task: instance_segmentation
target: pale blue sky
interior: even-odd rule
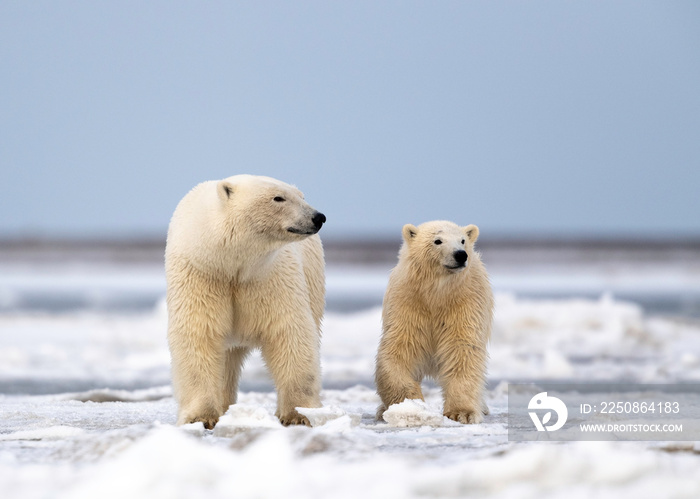
[[[120,236],[137,234],[163,235],[176,202],[196,183],[240,173],[267,174],[298,185],[313,206],[327,214],[326,235],[399,234],[402,225],[439,218],[480,225],[483,234],[547,234],[700,236],[700,3],[695,1],[517,1],[369,1],[325,2],[2,1],[0,14],[0,236],[41,235]]]

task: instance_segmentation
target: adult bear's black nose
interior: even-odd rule
[[[456,262],[459,266],[464,266],[467,260],[468,256],[465,250],[459,250],[454,252],[453,256]]]
[[[316,229],[320,229],[322,225],[326,222],[326,217],[323,213],[319,212],[316,212],[312,219],[312,221]]]

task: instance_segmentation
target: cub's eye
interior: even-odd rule
[[[272,199],[276,202],[284,202],[285,200],[286,199],[280,196],[277,196]]]
[[[438,245],[442,244],[442,240],[438,239],[437,238],[434,242],[434,244]]]
[[[461,244],[465,244],[465,240],[463,238],[461,241]]]

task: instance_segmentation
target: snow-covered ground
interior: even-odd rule
[[[239,400],[211,433],[199,425],[174,428],[175,406],[169,385],[169,357],[165,340],[166,316],[163,301],[147,312],[91,309],[51,312],[4,309],[0,323],[0,498],[64,498],[327,497],[538,497],[700,497],[700,445],[694,442],[633,442],[516,443],[507,441],[507,383],[529,379],[568,380],[624,380],[651,383],[683,381],[700,383],[700,326],[695,320],[646,315],[640,307],[605,294],[595,299],[526,300],[499,287],[490,362],[488,398],[491,411],[483,424],[464,426],[442,418],[440,391],[426,384],[426,403],[411,402],[391,409],[383,422],[373,420],[378,400],[371,383],[380,330],[380,308],[374,307],[350,313],[330,311],[325,318],[322,353],[325,409],[307,412],[314,428],[282,428],[274,417],[275,395],[260,356],[253,356],[245,368]],[[86,276],[56,269],[53,275],[38,277],[72,289],[76,296],[90,289],[96,304],[105,296],[128,292],[134,286],[149,294],[160,290],[160,274],[139,273],[141,282],[107,268]],[[386,271],[340,269],[329,270],[329,293],[372,297],[383,289]],[[20,290],[40,289],[40,283],[23,278],[20,271],[0,278],[1,299],[10,304]]]

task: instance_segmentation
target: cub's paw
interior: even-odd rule
[[[311,426],[310,422],[307,417],[301,414],[295,410],[289,411],[288,413],[277,415],[282,425],[286,426],[295,425],[302,425],[310,427]]]
[[[483,415],[481,410],[477,411],[469,410],[457,410],[453,411],[448,411],[443,414],[450,419],[463,424],[477,424],[483,422]]]
[[[381,404],[377,409],[376,414],[375,416],[376,420],[381,421],[383,420],[383,415],[387,408],[386,407],[384,404]]]

